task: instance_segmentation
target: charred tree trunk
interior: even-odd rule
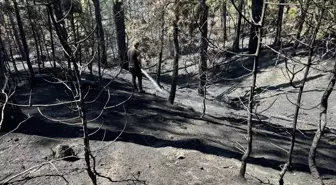
[[[178,37],[179,33],[178,23],[179,19],[179,0],[175,0],[175,18],[173,22],[173,33],[174,51],[174,55],[173,74],[173,79],[171,85],[170,94],[168,100],[172,105],[174,102],[176,91],[177,84],[178,78],[178,67],[180,52]]]
[[[9,40],[11,40],[15,41],[15,36],[13,36],[12,29],[8,29],[10,30],[7,30],[7,33],[10,38]],[[15,45],[15,48],[14,48],[16,52],[16,53],[20,53],[20,51],[19,50],[16,42],[12,43]],[[25,73],[29,74],[29,73],[26,68],[22,60],[21,59],[22,66],[25,72]]]
[[[107,65],[107,59],[105,43],[105,39],[103,27],[101,17],[100,4],[99,0],[92,0],[94,4],[95,10],[95,15],[97,26],[97,36],[99,51],[98,55],[99,55],[100,60],[101,64]]]
[[[299,90],[296,104],[294,116],[293,120],[292,135],[290,148],[288,153],[288,157],[287,161],[282,169],[280,173],[279,184],[282,185],[284,184],[283,178],[288,169],[288,168],[292,163],[292,155],[294,148],[295,144],[297,120],[301,104],[301,100],[305,84],[307,80],[310,68],[312,64],[314,51],[314,44],[316,40],[316,36],[318,32],[321,25],[322,20],[324,13],[325,4],[325,0],[322,0],[322,6],[317,24],[310,40],[309,47],[309,51],[308,60],[305,69],[304,75],[301,83],[299,86]],[[291,84],[293,84],[292,81]]]
[[[53,37],[53,32],[51,20],[51,16],[52,16],[48,9],[47,8],[48,20],[48,26],[50,37],[51,47],[52,51],[52,55],[54,68],[56,68],[56,62],[55,53],[55,49]]]
[[[39,50],[40,50],[39,48],[37,36],[35,30],[36,30],[35,25],[32,20],[31,9],[33,7],[28,7],[27,13],[28,11],[28,17],[34,40],[36,53],[37,57],[36,61],[38,65],[38,72],[42,71],[41,70],[40,54]],[[28,1],[26,1],[26,2],[28,6]]]
[[[320,109],[319,121],[319,125],[315,134],[310,150],[309,154],[308,159],[309,168],[313,177],[318,180],[319,180],[322,185],[324,184],[319,172],[316,166],[316,160],[315,162],[316,156],[317,148],[321,138],[323,136],[324,130],[327,124],[328,99],[333,90],[335,86],[336,78],[336,64],[335,62],[333,71],[332,78],[329,83],[327,89],[325,90],[321,100]]]
[[[126,39],[125,34],[126,36],[125,27],[125,19],[123,7],[123,2],[121,1],[115,1],[113,5],[114,21],[115,21],[117,38],[118,48],[119,58],[121,62],[121,66],[124,68],[126,68],[126,61],[125,63],[126,55]]]
[[[49,54],[45,44],[44,34],[42,30],[41,26],[38,25],[39,29],[38,31],[37,29],[37,38],[40,50],[40,57],[43,69],[44,67],[45,69],[45,61],[47,57]],[[46,48],[44,48],[45,50],[45,54],[43,51],[43,45]]]
[[[280,2],[277,18],[277,27],[276,32],[275,39],[273,44],[276,46],[280,46],[281,42],[281,37],[282,25],[283,19],[284,7],[283,2],[284,4],[285,0],[279,0],[279,4]]]
[[[14,70],[16,74],[19,75],[19,71],[18,70],[16,63],[13,56],[12,48],[10,46],[9,49],[11,60],[13,64]],[[18,78],[20,81],[19,76],[18,77]]]
[[[249,54],[256,54],[257,52],[258,47],[256,47],[261,40],[262,35],[262,31],[260,26],[255,24],[252,24],[250,28],[249,48]],[[261,17],[263,5],[262,6],[263,0],[253,0],[252,3],[252,13],[253,11],[257,14],[253,14],[252,16],[254,20],[254,21],[257,20],[259,21],[255,23],[257,23],[259,22]],[[257,3],[256,4],[256,6],[253,5],[253,2]],[[255,1],[259,1],[260,2],[255,2]],[[266,9],[265,10],[266,12]]]
[[[252,151],[253,136],[252,133],[252,121],[254,105],[255,97],[254,99],[255,94],[256,82],[257,78],[259,58],[261,47],[261,32],[264,14],[266,7],[264,0],[252,0],[252,17],[253,21],[255,24],[250,26],[253,28],[253,32],[250,34],[257,40],[254,40],[250,46],[252,47],[255,52],[253,69],[252,71],[253,75],[250,92],[248,109],[247,130],[247,148],[243,156],[242,157],[242,162],[239,174],[239,177],[243,178],[245,177],[247,161]]]
[[[11,12],[8,12],[8,15],[9,19],[13,32],[16,43],[18,47],[18,49],[23,60],[27,60],[27,54],[25,52],[24,48],[20,39],[18,31],[16,27],[16,24],[14,20],[13,16]],[[10,6],[9,0],[5,0],[6,5],[9,6]]]
[[[73,40],[76,44],[77,40],[77,35],[75,23],[75,20],[73,10],[70,14],[70,21],[71,29],[73,37]],[[75,53],[75,57],[74,55],[76,61],[78,61],[77,55]]]
[[[55,15],[57,19],[58,27],[60,33],[59,33],[63,40],[66,42],[68,41],[68,33],[65,27],[65,23],[63,15],[63,11],[62,8],[61,3],[60,1],[55,1],[55,3],[53,3]],[[71,62],[72,61],[68,60],[68,69],[71,70]],[[68,57],[66,53],[65,52],[64,55],[67,59]],[[51,18],[53,18],[53,14],[49,14],[51,15]]]
[[[165,28],[164,29],[165,25],[165,19],[164,21],[165,12],[166,11],[162,10],[161,17],[161,27],[160,44],[159,61],[158,61],[156,80],[158,85],[161,86],[160,83],[161,72],[161,68],[163,57],[164,40]]]
[[[1,92],[0,99],[5,102],[0,107],[1,111],[0,112],[0,130],[3,132],[11,131],[18,126],[16,125],[25,120],[26,117],[18,107],[7,104],[7,102],[11,101],[6,93],[9,86],[8,81],[8,77],[6,76],[5,61],[9,59],[6,56],[6,52],[4,44],[2,40],[2,33],[0,33],[0,86]]]
[[[15,12],[19,29],[19,30],[21,37],[22,43],[27,57],[26,59],[27,63],[30,73],[32,80],[33,81],[34,81],[35,75],[30,59],[29,54],[29,49],[27,44],[25,32],[23,28],[23,23],[22,23],[20,14],[18,6],[16,0],[13,0]]]
[[[234,40],[232,47],[232,51],[235,52],[237,52],[239,49],[239,44],[240,36],[242,17],[241,12],[242,14],[243,5],[244,1],[242,0],[240,0],[238,8],[239,13],[238,14],[237,24]]]
[[[77,54],[76,52],[77,56],[77,60],[81,63],[79,64],[82,65],[82,46],[83,45],[79,44]],[[80,32],[79,28],[80,30],[79,23],[77,23],[77,30],[76,28],[77,32],[76,33],[79,38],[80,36]]]
[[[96,36],[92,35],[92,41],[91,38],[89,38],[90,42],[91,44],[92,42],[92,50],[91,57],[94,57],[94,52],[95,54],[94,47],[95,49],[95,44],[94,39],[95,41],[95,37]],[[88,0],[87,4],[88,2],[88,4],[87,8],[89,12],[90,17],[93,17],[91,5],[90,0]],[[91,62],[88,64],[88,68],[90,72],[90,75],[93,76],[93,69],[92,71],[93,66],[93,62]],[[99,79],[101,75],[101,70],[99,65],[98,71],[99,75]],[[92,29],[94,28],[94,24],[92,20],[91,25]],[[87,50],[89,50],[88,47]],[[87,53],[89,53],[88,51]]]
[[[11,34],[9,30],[9,28],[8,28],[6,23],[4,23],[5,30],[7,37],[7,38],[9,42],[9,49],[11,61],[12,61],[15,73],[18,75],[18,71],[19,72],[15,61],[13,55],[13,51],[12,49],[10,39],[11,41],[10,37],[11,38],[10,36]],[[15,41],[13,41],[14,43],[15,46]],[[18,78],[19,80],[19,77]]]
[[[227,4],[226,0],[224,2],[223,0],[222,9],[222,14],[223,30],[223,47],[225,47],[225,45],[227,38]]]
[[[206,92],[205,91],[205,87],[207,72],[207,53],[208,43],[207,39],[208,27],[208,7],[205,0],[201,0],[200,4],[200,8],[199,27],[201,36],[200,43],[200,54],[199,73],[199,77],[198,94],[203,97]]]
[[[79,112],[79,115],[82,121],[83,129],[84,151],[84,155],[86,163],[87,169],[88,174],[91,179],[92,183],[95,185],[97,185],[97,181],[96,176],[93,171],[91,166],[90,157],[91,152],[90,150],[90,146],[88,132],[87,123],[86,112],[84,108],[84,101],[83,99],[81,86],[82,82],[77,62],[74,57],[71,48],[66,40],[63,38],[60,27],[56,20],[51,16],[54,27],[57,35],[59,39],[62,46],[69,55],[67,55],[68,60],[71,61],[71,62],[74,67],[74,72],[76,79],[78,83],[77,89],[79,102],[77,104],[77,108]],[[51,6],[52,5],[47,5],[48,9],[51,14],[52,15],[53,10]]]

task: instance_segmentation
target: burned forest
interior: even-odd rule
[[[251,185],[273,184],[278,185],[336,185],[336,95],[334,91],[336,80],[336,0],[329,0],[123,0],[0,0],[0,163],[0,185],[68,184],[73,185],[91,184],[96,185]]]

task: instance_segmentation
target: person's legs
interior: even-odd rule
[[[133,89],[134,90],[138,91],[136,90],[138,90],[136,83],[136,75],[137,77],[136,70],[133,68],[131,68],[130,71],[132,75]]]
[[[142,86],[142,73],[140,67],[137,71],[137,73],[139,88],[140,92],[144,92]]]

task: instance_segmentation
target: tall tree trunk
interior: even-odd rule
[[[5,30],[9,45],[10,58],[13,64],[14,70],[16,74],[17,75],[18,75],[18,71],[19,72],[15,61],[13,55],[13,51],[12,49],[10,39],[11,41],[10,36],[11,34],[9,30],[11,29],[9,28],[8,27],[6,23],[4,23]],[[15,41],[13,41],[14,43],[15,46]],[[18,79],[20,80],[19,77]],[[1,16],[3,16],[2,14]]]
[[[56,19],[57,17],[58,26],[58,30],[59,28],[60,35],[65,42],[69,41],[68,40],[68,31],[67,33],[65,22],[63,18],[63,12],[62,8],[61,1],[56,1],[53,3]],[[72,61],[68,60],[68,69],[71,70],[71,62]],[[66,53],[65,52],[64,55],[67,59],[68,57]],[[50,14],[52,19],[53,14]]]
[[[207,72],[207,53],[208,43],[207,39],[208,27],[208,7],[206,4],[206,0],[201,0],[200,3],[200,7],[201,11],[200,12],[199,23],[198,28],[199,26],[201,36],[200,43],[200,54],[199,73],[199,77],[198,94],[201,96],[203,96],[205,92],[205,87]]]
[[[332,77],[330,80],[326,90],[325,90],[323,95],[321,99],[320,110],[319,120],[319,124],[312,143],[311,146],[309,154],[308,159],[309,168],[313,177],[318,180],[320,181],[321,185],[325,184],[324,183],[316,166],[316,154],[318,145],[322,136],[323,136],[324,130],[327,125],[327,121],[328,101],[329,97],[333,90],[335,86],[336,78],[336,63],[335,61],[332,73]]]
[[[45,66],[45,60],[46,56],[43,52],[43,50],[42,43],[45,47],[44,36],[43,30],[39,24],[34,21],[34,24],[35,22],[37,28],[36,33],[38,44],[40,51],[40,61],[42,64],[43,69]],[[39,6],[37,6],[39,12],[41,11]],[[47,49],[46,52],[47,53],[48,53]]]
[[[19,76],[19,72],[15,61],[13,55],[12,49],[10,46],[9,49],[11,60],[13,64],[14,70],[17,76],[18,74]]]
[[[123,2],[121,1],[114,1],[113,7],[114,19],[116,27],[116,31],[118,47],[119,57],[122,66],[125,67],[126,51],[126,44],[125,33],[126,35],[125,28],[125,19],[123,7]]]
[[[260,40],[263,39],[258,37],[262,37],[262,31],[259,25],[252,24],[250,28],[249,48],[249,54],[255,54],[257,53],[258,43],[262,41]],[[254,7],[252,3],[252,7],[252,12],[255,12],[255,14],[252,13],[252,17],[255,21],[256,20],[260,21],[262,10],[260,10],[264,7],[262,6],[263,0],[255,0],[251,2],[253,3],[255,1],[259,1],[254,3],[256,3],[256,7],[255,5]],[[265,10],[266,12],[266,7]],[[262,4],[259,4],[260,3]]]
[[[40,45],[41,55],[42,55],[41,58],[43,66],[44,68],[44,62],[45,64],[46,60],[49,60],[50,64],[51,68],[53,66],[52,62],[50,60],[51,60],[50,53],[48,47],[43,29],[41,25],[39,25],[39,29],[40,31],[38,33],[38,39],[43,41],[38,43],[40,43],[39,47]],[[45,54],[42,49],[44,48],[45,52]]]
[[[12,32],[12,29],[7,29],[7,33],[9,37],[10,35],[10,39],[9,40],[15,41],[15,37]],[[21,59],[21,63],[23,68],[25,72],[25,73],[29,74],[29,73],[26,68],[24,63]],[[16,52],[16,53],[20,53],[20,52],[19,50],[16,42],[12,43],[15,45],[15,48],[14,48]],[[13,61],[15,62],[14,59]]]
[[[325,0],[322,0],[322,4],[318,21],[310,40],[309,47],[309,51],[308,60],[306,65],[304,74],[303,79],[300,85],[299,86],[299,90],[295,109],[293,121],[292,135],[290,148],[288,153],[288,157],[287,161],[282,169],[280,173],[279,182],[280,185],[284,184],[283,178],[288,168],[292,163],[292,154],[294,149],[296,134],[296,128],[298,116],[301,104],[301,100],[305,84],[307,80],[309,72],[311,66],[313,61],[314,49],[314,44],[316,40],[316,36],[320,28],[325,9]]]
[[[54,41],[53,36],[53,32],[51,20],[51,16],[52,16],[48,9],[47,8],[48,20],[48,26],[50,37],[51,47],[52,51],[52,55],[54,68],[56,68],[56,64],[55,51]]]
[[[179,0],[175,0],[175,17],[173,23],[173,33],[174,51],[174,56],[173,73],[173,77],[171,85],[170,94],[168,100],[172,105],[174,102],[176,91],[178,76],[178,65],[180,53],[179,43],[178,39],[179,31],[178,25],[179,17]]]
[[[279,4],[280,2],[277,18],[277,26],[275,38],[273,45],[278,46],[280,46],[281,42],[281,37],[282,25],[283,19],[284,7],[283,2],[284,4],[285,0],[279,0]]]
[[[22,43],[27,57],[26,59],[27,63],[30,73],[32,80],[34,83],[35,74],[33,70],[33,68],[30,60],[29,53],[29,49],[26,40],[25,32],[23,28],[23,23],[22,23],[20,14],[18,6],[16,0],[13,0],[15,12],[19,29],[19,30],[21,37]]]
[[[78,83],[77,91],[78,93],[79,103],[77,104],[77,108],[79,112],[79,115],[81,119],[83,127],[83,132],[84,138],[83,136],[84,144],[84,155],[87,167],[87,171],[89,176],[91,180],[94,185],[97,185],[97,181],[96,176],[92,170],[90,159],[90,153],[91,155],[90,146],[88,132],[87,123],[86,112],[84,108],[84,102],[82,94],[82,90],[81,88],[82,82],[77,62],[74,57],[71,48],[67,42],[62,36],[59,25],[56,21],[53,16],[52,16],[51,16],[54,27],[58,37],[62,46],[66,51],[69,55],[67,55],[69,61],[71,61],[74,67],[74,72],[76,79]],[[52,15],[52,9],[51,5],[47,5],[48,9],[51,14]]]
[[[50,58],[48,50],[46,46],[46,43],[44,33],[42,27],[40,25],[36,25],[38,26],[37,34],[37,38],[39,42],[38,41],[40,50],[40,56],[43,69],[45,67],[45,63],[48,57],[49,58]],[[45,53],[44,51],[45,49]]]
[[[239,45],[241,26],[242,18],[241,14],[243,9],[243,5],[244,1],[242,0],[240,0],[239,2],[238,11],[241,13],[238,13],[237,25],[235,34],[234,41],[232,47],[232,51],[235,52],[239,50]]]
[[[336,62],[335,62],[333,71],[332,78],[329,83],[327,89],[325,90],[321,100],[320,108],[319,123],[318,127],[313,140],[310,150],[308,160],[309,168],[313,177],[318,180],[319,180],[322,185],[324,184],[316,166],[316,160],[315,162],[316,156],[317,148],[321,138],[323,136],[324,130],[327,124],[328,99],[333,90],[335,86],[336,78]]]
[[[76,42],[77,42],[77,35],[75,23],[75,20],[73,10],[70,14],[70,21],[71,29],[73,36],[73,41]],[[74,55],[76,56],[74,56],[76,60],[77,61],[78,61],[77,54]]]
[[[225,45],[227,38],[227,4],[226,0],[224,2],[223,0],[222,7],[222,14],[223,30],[223,47],[224,49]]]
[[[12,12],[8,12],[8,15],[10,22],[14,35],[15,40],[19,50],[21,56],[23,60],[27,60],[27,54],[26,54],[20,38],[19,35],[18,31],[16,27],[16,24],[13,17]],[[5,0],[6,5],[9,6],[10,6],[10,4],[9,0]]]
[[[94,4],[95,10],[95,15],[97,26],[97,36],[99,48],[99,53],[98,53],[100,60],[101,63],[105,65],[107,64],[107,59],[105,43],[105,39],[103,27],[101,17],[101,13],[100,4],[99,0],[92,0]]]
[[[163,58],[164,39],[165,30],[164,26],[165,28],[165,19],[164,21],[165,15],[165,10],[162,10],[161,15],[161,29],[160,42],[160,46],[159,59],[157,68],[156,79],[158,85],[160,86],[161,69],[162,62]]]
[[[266,7],[264,0],[252,0],[252,18],[256,25],[251,25],[252,29],[253,27],[253,32],[250,34],[254,36],[252,37],[257,39],[256,41],[252,42],[251,46],[255,52],[253,69],[252,71],[253,75],[250,92],[248,109],[247,128],[247,148],[243,156],[242,157],[242,162],[239,174],[240,177],[243,178],[245,177],[247,161],[252,151],[253,136],[252,133],[252,121],[254,105],[255,97],[254,99],[255,94],[255,90],[258,70],[259,57],[261,48],[261,33],[264,14]]]
[[[93,57],[95,52],[94,49],[95,51],[95,44],[94,39],[95,41],[95,37],[96,36],[92,35],[92,40],[90,40],[91,42],[89,43],[92,43],[92,50],[91,57]],[[87,7],[90,17],[91,18],[93,17],[91,5],[90,0],[87,1],[88,6]],[[90,75],[93,76],[93,62],[91,62],[88,64],[88,68],[90,72]],[[100,64],[98,70],[99,79],[101,75]],[[94,25],[93,21],[91,21],[91,25],[92,29],[94,29]],[[91,39],[90,37],[89,39]],[[87,53],[89,53],[88,51]]]
[[[79,61],[80,65],[82,65],[82,46],[83,45],[79,44],[77,54],[76,52],[77,56],[77,60]],[[77,24],[77,30],[76,28],[77,32],[77,36],[79,37],[80,36],[80,32],[79,28],[80,30],[79,21]]]
[[[5,132],[11,131],[15,128],[16,128],[18,123],[22,122],[26,117],[22,112],[17,106],[13,106],[3,102],[0,108],[3,111],[0,111],[0,131]],[[1,92],[0,97],[2,101],[9,102],[13,102],[13,98],[14,97],[10,98],[3,93],[7,92],[9,86],[8,81],[8,79],[6,75],[5,62],[7,60],[5,46],[2,39],[3,34],[1,32],[0,35],[0,88]]]
[[[41,65],[40,57],[40,53],[37,36],[35,30],[36,30],[35,25],[32,20],[31,15],[31,8],[33,7],[28,7],[27,13],[28,11],[28,17],[29,21],[33,36],[34,40],[36,53],[37,57],[36,61],[38,65],[38,71],[40,74],[41,68],[40,63]],[[26,1],[26,2],[28,6],[28,1]]]

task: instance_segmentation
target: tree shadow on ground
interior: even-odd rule
[[[121,102],[127,100],[124,104],[111,109],[107,109],[100,116],[100,111],[108,97],[108,93],[104,91],[103,96],[93,103],[87,104],[88,120],[98,118],[89,123],[90,140],[111,141],[115,140],[134,143],[157,148],[169,146],[180,148],[196,150],[204,153],[233,158],[240,159],[242,154],[237,148],[239,144],[245,146],[246,120],[237,118],[207,116],[201,119],[200,113],[189,110],[178,105],[169,105],[165,99],[146,94],[135,94],[128,100],[132,94],[131,87],[116,79],[108,86],[111,94],[109,106],[116,105]],[[254,121],[254,144],[252,156],[248,162],[280,170],[279,166],[286,161],[286,153],[280,148],[287,149],[290,142],[288,132],[289,128],[284,127],[270,123],[263,123]],[[82,127],[78,120],[68,124],[49,120],[41,116],[35,108],[27,107],[21,110],[30,113],[33,117],[26,122],[22,123],[15,132],[31,135],[36,135],[54,138],[77,138],[82,136]],[[314,131],[309,130],[298,133],[293,162],[294,170],[308,172],[307,158]],[[31,101],[35,103],[49,103],[58,97],[60,101],[69,100],[69,96],[64,92],[65,88],[61,85],[54,86],[45,82],[40,82],[33,94]],[[336,146],[323,140],[319,146],[319,152],[317,158],[319,162],[319,169],[323,175],[335,175],[336,171],[333,166],[336,162]],[[57,107],[43,109],[43,113],[54,116],[58,119],[65,119],[77,115],[68,112],[74,107],[59,106]],[[15,96],[19,103],[26,103],[31,93],[27,93],[27,88],[21,87]],[[100,91],[102,85],[106,84],[110,80],[104,79],[100,87],[91,91],[87,96],[87,101],[93,100]],[[17,125],[7,122],[7,131],[14,129]],[[333,138],[330,134],[326,132],[326,136]],[[43,93],[47,96],[39,96]]]
[[[214,101],[216,101],[220,103],[224,103],[229,107],[236,110],[242,110],[246,108],[243,106],[248,104],[249,95],[250,93],[249,89],[247,89],[244,95],[239,97],[229,97],[226,95],[230,92],[227,92],[228,90],[225,91],[216,97]],[[295,81],[292,82],[294,83],[285,83],[273,86],[270,85],[266,86],[256,87],[255,92],[255,94],[260,94],[265,92],[274,91],[280,91],[274,95],[268,96],[267,98],[274,97],[281,95],[281,94],[296,93],[295,91],[289,92],[290,91],[283,92],[285,91],[281,90],[289,87],[292,87],[292,85],[297,86],[301,83],[303,82],[299,80]],[[307,78],[306,82],[307,82],[318,79],[326,74],[316,74],[318,75],[311,76]],[[325,90],[322,90],[315,89],[313,90],[306,90],[302,93],[311,92],[321,92]],[[259,101],[266,98],[264,98],[260,98],[256,101]]]
[[[212,59],[214,61],[214,65],[208,67],[208,85],[223,85],[228,86],[239,83],[243,81],[250,76],[253,65],[253,58],[244,56],[232,55],[220,51],[216,58]],[[273,67],[280,64],[284,62],[284,59],[278,57],[278,55],[269,49],[265,48],[261,52],[259,61],[259,65],[258,69],[261,70],[268,68]],[[179,74],[178,79],[178,84],[180,87],[197,88],[199,80],[197,72],[190,72],[192,73]],[[161,82],[166,84],[170,84],[172,80],[172,75],[170,74],[171,70],[163,71],[161,77]],[[292,47],[288,47],[282,50],[289,51]],[[185,70],[185,66],[179,68],[179,71]],[[189,67],[198,64],[194,63],[196,64],[186,66]],[[242,51],[244,53],[246,49]]]
[[[194,89],[198,87],[198,85],[199,79],[198,81],[197,76],[199,75],[190,73],[188,74],[183,74],[179,75],[177,79],[178,83],[178,86],[181,88],[190,88]],[[165,75],[161,75],[160,81],[163,83],[167,84],[171,84],[172,80],[173,80],[172,76],[168,74],[163,74]]]

